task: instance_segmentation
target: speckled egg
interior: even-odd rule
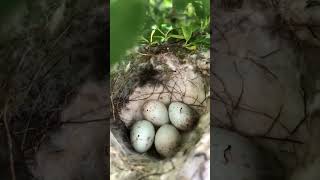
[[[149,121],[145,120],[141,120],[134,123],[134,124],[131,129],[130,134],[131,143],[133,147],[137,152],[142,153],[143,153],[150,149],[154,141],[155,131],[154,126]]]
[[[150,100],[145,103],[142,108],[143,116],[144,114],[145,119],[151,122],[156,126],[160,126],[169,122],[169,120],[168,111],[166,107],[162,102],[154,100]]]
[[[193,127],[194,123],[194,120],[193,113],[192,109],[187,106],[186,104],[179,102],[172,102],[169,106],[169,117],[171,122],[174,126],[180,130],[189,130]]]
[[[156,133],[155,138],[155,147],[158,153],[163,156],[165,157],[169,157],[175,154],[181,138],[181,136],[177,129],[173,126],[169,124],[164,124],[166,125],[161,126]]]

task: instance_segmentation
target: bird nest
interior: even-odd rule
[[[111,73],[111,97],[113,117],[110,124],[110,171],[111,179],[156,179],[163,178],[168,179],[172,178],[175,179],[190,178],[196,176],[203,177],[208,175],[210,155],[210,144],[209,127],[210,123],[209,112],[209,107],[210,103],[209,96],[209,52],[205,52],[189,55],[182,57],[170,52],[156,54],[140,54],[132,56],[128,61],[117,66]],[[153,147],[146,153],[140,154],[134,151],[130,143],[129,133],[131,125],[136,121],[142,119],[141,106],[148,100],[159,100],[168,106],[170,102],[179,101],[189,105],[196,113],[198,118],[196,125],[191,131],[186,132],[182,132],[182,140],[177,153],[172,158],[163,158],[159,156]],[[190,168],[195,169],[190,171]]]

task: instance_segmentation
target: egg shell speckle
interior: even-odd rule
[[[133,125],[131,129],[130,134],[131,143],[133,147],[137,152],[142,153],[143,153],[150,149],[154,141],[155,131],[154,126],[149,121],[145,120],[142,120],[138,121]]]
[[[169,106],[169,117],[171,122],[174,126],[180,130],[189,130],[193,127],[195,118],[194,120],[192,109],[187,106],[186,104],[179,102],[172,102]]]
[[[165,124],[159,128],[155,136],[155,147],[158,153],[163,156],[165,157],[169,157],[175,154],[179,145],[181,137],[181,136],[177,129],[173,126],[169,124]]]
[[[142,111],[145,119],[151,122],[156,126],[160,126],[169,122],[169,120],[168,111],[166,107],[162,102],[155,100],[149,100],[151,101],[147,101],[143,106]]]

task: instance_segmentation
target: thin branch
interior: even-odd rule
[[[272,123],[266,132],[265,135],[268,135],[270,133],[274,126],[278,121],[281,115],[283,108],[283,104],[280,108],[280,109],[277,115],[274,119]]]
[[[239,75],[241,79],[241,91],[236,103],[233,107],[235,109],[237,109],[239,106],[244,93],[244,82],[243,77],[239,70],[236,62],[235,61],[233,62],[235,69]]]
[[[9,148],[9,154],[10,164],[11,178],[12,180],[16,180],[15,167],[14,163],[13,150],[13,144],[9,125],[7,121],[7,112],[8,104],[6,103],[4,107],[3,112],[1,112],[2,118],[5,126],[7,138],[7,140]]]
[[[108,119],[108,117],[104,118],[102,118],[90,120],[84,121],[66,121],[60,123],[64,124],[84,124],[98,122],[107,121]]]
[[[268,136],[253,136],[253,137],[266,139],[278,141],[287,142],[298,144],[305,144],[301,141],[287,138],[280,138]]]
[[[301,94],[303,102],[304,108],[304,116],[296,126],[290,133],[292,135],[296,133],[301,126],[307,119],[308,115],[307,108],[307,98],[306,94],[305,89],[302,85],[301,88]]]

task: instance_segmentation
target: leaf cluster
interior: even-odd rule
[[[209,0],[129,0],[112,0],[110,8],[110,26],[111,60],[111,64],[113,64],[119,60],[126,50],[132,47],[137,43],[139,45],[154,46],[169,43],[176,43],[182,42],[182,46],[189,50],[194,51],[200,48],[209,48],[210,44],[210,4]]]

